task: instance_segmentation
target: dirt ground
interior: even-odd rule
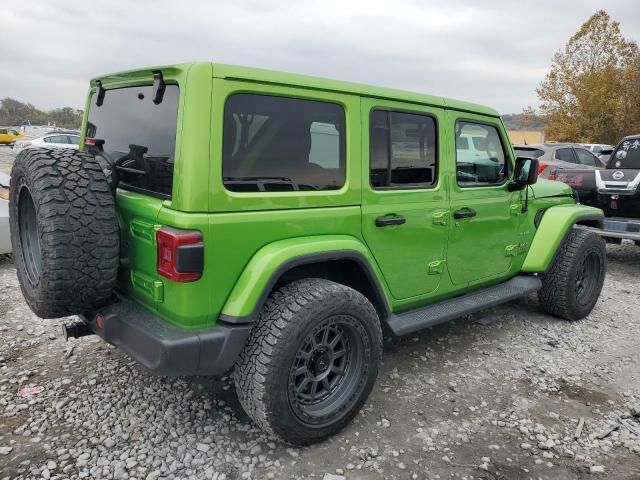
[[[640,247],[608,245],[608,274],[600,302],[587,320],[571,323],[540,313],[534,296],[404,338],[386,338],[383,363],[375,389],[358,418],[334,439],[302,450],[278,444],[253,426],[237,402],[232,380],[197,377],[166,378],[151,375],[120,352],[92,336],[64,343],[59,327],[70,319],[42,321],[34,316],[23,301],[11,257],[0,257],[0,479],[55,478],[131,478],[153,480],[160,478],[227,479],[245,478],[390,479],[632,479],[640,479],[640,424],[634,407],[640,403],[640,345],[637,338],[640,324]],[[0,153],[0,171],[10,164]],[[576,441],[575,436],[581,417],[585,423]]]

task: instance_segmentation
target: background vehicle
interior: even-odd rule
[[[539,160],[539,173],[542,178],[554,179],[557,171],[569,168],[576,168],[576,164],[588,169],[595,169],[603,166],[596,156],[586,149],[574,144],[552,143],[554,144],[520,145],[514,145],[514,149],[517,155],[527,156],[531,156]]]
[[[602,211],[575,203],[571,189],[559,182],[537,181],[537,159],[515,157],[499,114],[490,108],[437,97],[288,74],[207,63],[152,68],[104,76],[92,81],[84,122],[86,151],[26,149],[17,156],[12,173],[10,222],[18,276],[27,304],[43,319],[80,313],[81,322],[66,327],[68,336],[99,335],[154,372],[173,375],[222,374],[232,369],[238,397],[249,416],[266,431],[293,444],[311,444],[336,433],[356,415],[375,383],[382,350],[382,327],[400,336],[537,291],[542,309],[560,318],[576,320],[587,316],[597,301],[606,271],[603,239],[574,225],[600,225]],[[474,156],[458,146],[467,137],[474,137]]]
[[[619,241],[623,239],[630,239],[640,244],[640,135],[632,135],[622,139],[615,148],[608,162],[606,169],[594,172],[581,169],[571,169],[565,170],[558,174],[557,179],[571,186],[578,193],[581,203],[603,209],[607,217],[604,222],[604,228],[598,232],[610,241]]]
[[[0,254],[6,254],[11,252],[11,246],[9,226],[9,195],[10,177],[7,175],[0,172]]]
[[[602,152],[604,150],[610,150],[614,148],[614,146],[613,145],[603,144],[597,144],[579,143],[580,146],[585,148],[594,154],[594,155],[599,156]]]
[[[17,130],[13,128],[8,128],[0,127],[0,144],[11,144],[17,140],[24,138],[28,138],[28,136],[21,133]]]
[[[80,136],[77,132],[61,130],[55,130],[30,139],[17,140],[13,146],[14,151],[17,153],[26,148],[38,147],[39,148],[65,148],[78,149],[80,142]]]

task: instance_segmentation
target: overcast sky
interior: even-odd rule
[[[64,106],[83,107],[89,78],[102,74],[142,66],[198,60],[208,60],[301,73],[424,92],[487,104],[504,113],[520,112],[525,106],[538,104],[534,90],[549,69],[552,56],[597,9],[604,8],[621,23],[624,36],[640,40],[640,14],[637,10],[638,0],[617,1],[565,0],[508,1],[504,0],[391,0],[384,2],[373,0],[276,1],[250,0],[219,1],[133,0],[78,1],[64,0],[22,0],[5,5],[0,16],[0,98],[11,97],[47,109]]]

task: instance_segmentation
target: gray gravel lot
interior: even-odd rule
[[[338,436],[317,446],[297,449],[278,444],[253,426],[238,404],[231,379],[154,377],[119,351],[91,336],[64,344],[59,327],[69,319],[46,321],[35,318],[23,301],[11,258],[0,257],[0,480],[33,478],[230,479],[242,478],[389,479],[576,479],[589,478],[640,479],[640,416],[640,349],[637,332],[640,321],[640,248],[629,244],[608,247],[609,270],[601,300],[587,320],[571,323],[541,314],[534,296],[404,338],[386,338],[383,364],[376,387],[360,416]],[[7,171],[10,164],[0,146],[0,170]],[[31,396],[21,397],[25,387],[35,387]]]

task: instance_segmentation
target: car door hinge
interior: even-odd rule
[[[438,211],[433,214],[433,225],[436,226],[442,226],[446,227],[448,224],[449,212],[447,211]]]
[[[442,259],[444,260],[439,260],[433,261],[428,264],[428,274],[430,275],[434,275],[443,273],[444,265],[446,261],[446,260]]]
[[[518,216],[522,214],[522,205],[519,203],[515,204],[511,204],[510,207],[510,211],[511,215],[516,216]]]

